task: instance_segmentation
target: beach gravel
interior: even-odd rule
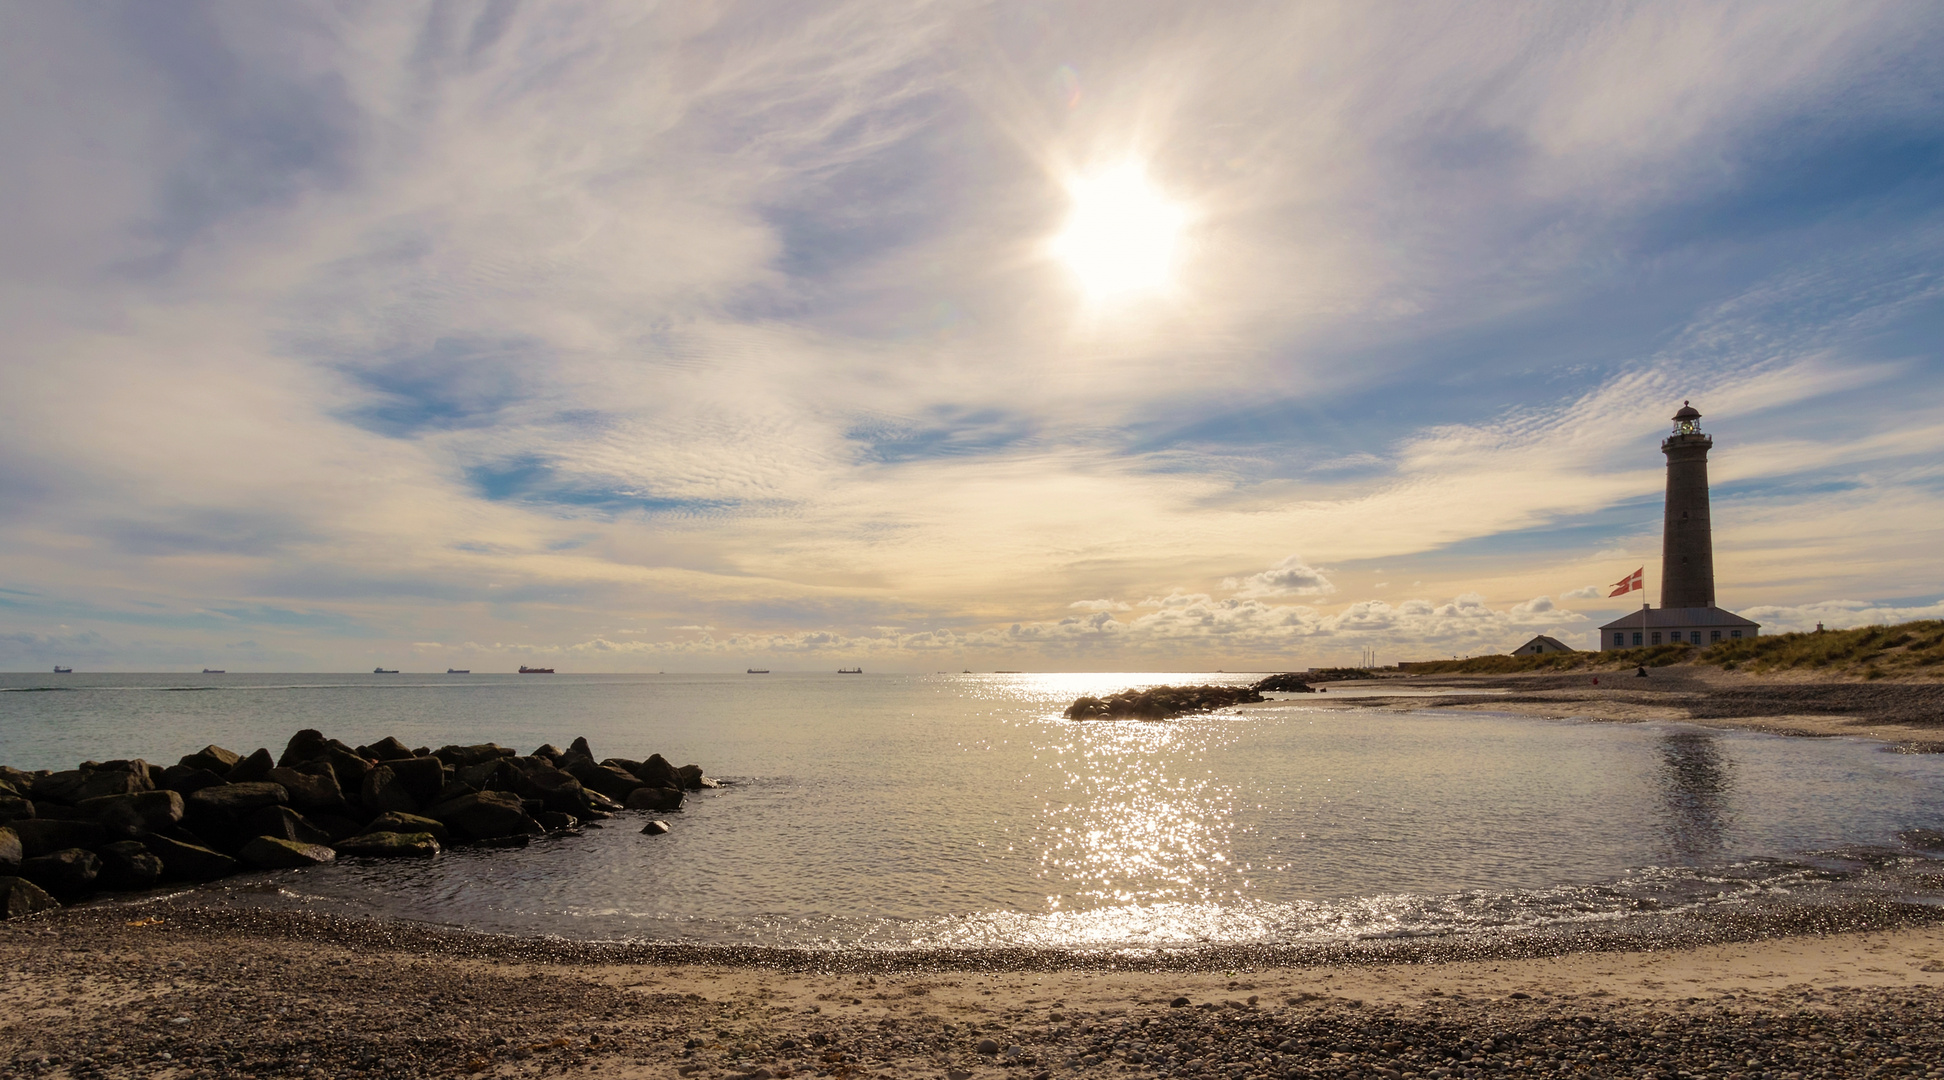
[[[710,965],[681,964],[673,951],[628,954],[565,942],[504,939],[285,912],[203,911],[164,903],[67,909],[0,927],[0,1075],[54,1077],[168,1077],[685,1076],[701,1080],[884,1076],[1079,1080],[1517,1076],[1786,1077],[1921,1076],[1944,1057],[1944,989],[1935,984],[1858,987],[1797,982],[1768,989],[1627,997],[1536,981],[1512,992],[1484,994],[1422,987],[1440,967],[1394,963],[1320,969],[1322,992],[1272,990],[1276,971],[1140,972],[1093,993],[1107,972],[1001,976],[946,964],[909,971],[838,964],[788,973],[765,965],[759,949],[740,967],[716,949]],[[1344,983],[1355,975],[1398,982],[1400,993],[1369,1001]]]

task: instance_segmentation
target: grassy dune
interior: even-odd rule
[[[1693,647],[1682,645],[1661,645],[1601,652],[1552,653],[1535,656],[1492,655],[1445,661],[1413,662],[1408,669],[1408,674],[1498,674],[1537,673],[1667,666],[1689,660]]]
[[[1698,653],[1696,661],[1756,673],[1783,671],[1808,671],[1861,679],[1944,677],[1944,621],[1928,620],[1884,626],[1871,626],[1847,630],[1785,634],[1718,644]]]
[[[1684,645],[1664,645],[1620,650],[1519,657],[1501,655],[1411,664],[1409,674],[1513,674],[1656,667],[1693,662],[1759,674],[1783,671],[1811,672],[1838,678],[1944,678],[1944,621],[1928,620],[1885,626],[1870,626],[1847,630],[1783,634],[1719,643],[1703,649]]]

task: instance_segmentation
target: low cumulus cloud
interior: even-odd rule
[[[1112,599],[1077,600],[1068,605],[1070,609],[1103,612],[1122,612],[1132,610],[1131,605]]]
[[[1813,631],[1819,623],[1830,630],[1922,620],[1944,619],[1944,600],[1923,604],[1889,604],[1857,600],[1829,600],[1794,606],[1760,605],[1742,609],[1739,613],[1761,624],[1761,634],[1766,634]]]
[[[1299,555],[1291,554],[1269,569],[1243,578],[1225,578],[1222,587],[1244,598],[1308,595],[1324,595],[1336,591],[1334,586],[1322,571],[1305,563]]]
[[[1567,591],[1561,594],[1562,599],[1570,600],[1581,599],[1596,599],[1603,595],[1601,587],[1593,585],[1588,585]]]

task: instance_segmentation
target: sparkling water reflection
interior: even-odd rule
[[[1157,675],[460,677],[66,677],[57,692],[0,692],[0,762],[35,768],[131,754],[167,761],[210,740],[247,751],[311,725],[359,742],[390,733],[416,745],[495,740],[524,749],[585,734],[600,752],[634,757],[656,750],[737,782],[691,802],[668,837],[644,838],[628,820],[515,852],[458,852],[415,866],[355,864],[219,886],[212,895],[438,921],[494,931],[605,938],[858,947],[1177,948],[1208,942],[1308,943],[1623,920],[1640,913],[1914,888],[1899,870],[1922,858],[1896,843],[1899,830],[1944,824],[1944,758],[1889,754],[1864,741],[1788,739],[1675,725],[1606,725],[1469,713],[1417,714],[1318,710],[1302,699],[1173,722],[1065,722],[1059,712],[1072,698],[1138,686],[1239,678],[1190,673]],[[43,685],[46,677],[3,676],[0,691]]]

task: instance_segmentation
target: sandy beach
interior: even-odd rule
[[[873,962],[870,958],[742,955],[727,962],[316,918],[287,912],[216,913],[165,903],[80,908],[0,927],[0,1067],[11,1075],[63,1077],[377,1076],[838,1077],[1370,1076],[1798,1076],[1923,1075],[1944,1053],[1944,926],[1924,925],[1667,948],[1413,962],[1402,960],[1273,965],[1231,954],[1229,968],[1117,970],[1112,956],[1063,967]]]

